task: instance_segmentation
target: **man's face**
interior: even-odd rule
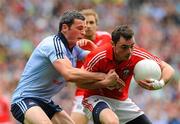
[[[132,54],[133,48],[135,43],[133,39],[133,38],[129,40],[125,40],[125,39],[121,37],[119,41],[118,40],[117,44],[113,44],[114,56],[116,61],[119,62],[130,59],[130,58]]]
[[[64,26],[67,28],[64,29],[65,33],[65,35],[69,43],[70,47],[75,45],[77,41],[83,38],[84,38],[85,32],[85,21],[79,19],[75,19],[73,25],[72,23],[71,27],[66,26],[68,25]]]
[[[92,15],[87,15],[89,16],[85,16],[86,20],[86,34],[84,34],[88,37],[93,37],[91,36],[95,35],[97,28],[97,24],[94,16]]]

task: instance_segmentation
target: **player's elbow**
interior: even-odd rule
[[[171,77],[171,78],[174,77],[175,73],[175,71],[170,65],[170,71],[172,76]]]
[[[175,75],[175,71],[171,65],[167,64],[166,67],[168,71],[169,75],[172,75],[170,76],[171,78]]]
[[[165,62],[163,62],[162,65],[162,70],[164,70],[166,74],[167,72],[169,76],[170,74],[170,77],[173,77],[175,73],[175,71],[173,67],[167,63]]]

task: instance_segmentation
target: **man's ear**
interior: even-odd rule
[[[111,43],[114,47],[115,45],[115,44],[111,39]]]
[[[69,30],[69,28],[67,24],[63,24],[62,27],[62,31],[65,32]]]

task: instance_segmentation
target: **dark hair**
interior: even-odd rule
[[[62,29],[62,25],[64,24],[66,24],[70,27],[74,22],[74,18],[75,19],[85,20],[85,17],[79,12],[75,10],[69,10],[65,12],[64,13],[61,18],[59,24],[59,33]]]
[[[131,39],[132,38],[133,38],[134,33],[132,29],[127,25],[121,25],[117,27],[116,27],[112,33],[111,34],[113,43],[116,44],[119,40],[121,37],[122,37],[127,40]]]

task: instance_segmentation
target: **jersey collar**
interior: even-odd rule
[[[61,40],[67,49],[68,48],[72,53],[72,49],[74,48],[70,49],[69,46],[68,42],[63,33],[58,33],[58,35],[61,39]]]

